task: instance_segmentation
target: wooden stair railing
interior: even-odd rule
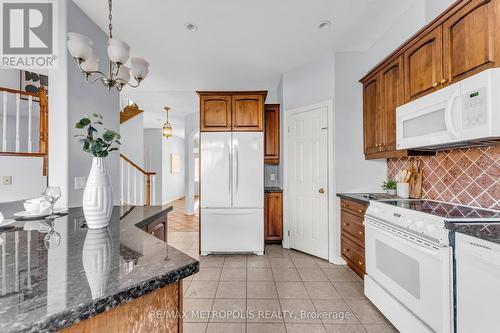
[[[121,162],[121,202],[129,204],[150,206],[152,202],[155,203],[155,181],[156,172],[148,172],[146,171],[128,158],[122,154],[120,154]],[[138,193],[137,183],[139,183],[139,191]],[[133,199],[131,193],[132,189],[133,191]],[[144,192],[145,194],[145,201],[144,198]]]
[[[120,124],[122,124],[127,121],[140,114],[144,111],[140,109],[139,108],[136,104],[132,105],[129,105],[125,106],[123,110],[120,113]]]
[[[16,156],[39,157],[43,157],[43,175],[47,176],[48,152],[48,98],[44,87],[41,86],[38,93],[32,93],[8,88],[0,87],[0,92],[2,92],[1,104],[2,116],[2,136],[0,156]],[[15,94],[15,147],[14,151],[8,151],[7,132],[11,130],[7,125],[7,113],[8,99],[9,94]],[[22,96],[27,99],[28,107],[28,128],[27,149],[23,151],[21,145],[20,131],[21,101]],[[33,152],[33,140],[31,131],[32,127],[32,116],[33,103],[39,103],[39,125],[38,152]],[[38,98],[38,101],[34,101],[33,98]]]

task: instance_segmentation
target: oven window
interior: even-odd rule
[[[419,262],[413,258],[390,246],[376,239],[375,248],[376,246],[376,265],[377,269],[391,279],[401,287],[416,298],[420,300],[420,283]]]
[[[418,137],[441,132],[446,131],[445,112],[444,108],[426,114],[403,121],[403,138],[409,138]]]

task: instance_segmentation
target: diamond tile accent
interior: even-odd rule
[[[420,158],[423,162],[423,171],[424,175],[423,186],[423,198],[434,200],[444,201],[487,208],[500,209],[500,146],[494,147],[485,147],[460,149],[438,152],[436,156],[425,156]],[[388,179],[394,179],[399,170],[407,167],[409,158],[387,159],[387,171]]]

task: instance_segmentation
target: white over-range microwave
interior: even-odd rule
[[[435,150],[447,148],[480,144],[495,140],[500,137],[500,67],[483,71],[475,75],[396,108],[397,149],[428,149]]]

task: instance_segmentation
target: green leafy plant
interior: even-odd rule
[[[79,142],[83,144],[83,151],[91,154],[96,157],[107,157],[110,152],[118,150],[117,145],[121,145],[120,141],[120,135],[115,131],[103,128],[104,132],[100,137],[98,127],[103,127],[103,117],[97,113],[93,113],[92,117],[87,115],[75,124],[75,128],[80,129],[85,133],[74,136],[79,138]]]
[[[389,181],[383,182],[382,188],[385,190],[395,190],[396,188],[396,181],[392,180],[387,180]]]

